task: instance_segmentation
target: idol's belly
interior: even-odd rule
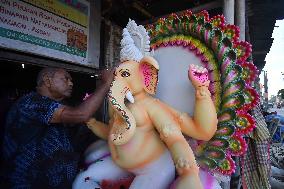
[[[159,136],[154,129],[149,131],[144,131],[143,129],[137,128],[133,137],[129,142],[123,145],[114,145],[110,140],[109,144],[113,161],[119,166],[124,169],[136,169],[144,166],[153,161],[157,159],[165,152],[166,148],[164,144],[161,140]]]

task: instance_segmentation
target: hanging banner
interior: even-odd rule
[[[88,64],[88,47],[89,25],[89,17],[90,9],[89,2],[82,0],[0,0],[0,46],[28,52],[81,64]]]

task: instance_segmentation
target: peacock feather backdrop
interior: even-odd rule
[[[209,88],[218,114],[218,125],[217,130],[213,138],[207,142],[200,142],[195,152],[199,165],[210,172],[225,175],[229,175],[233,173],[235,169],[235,164],[232,157],[242,155],[246,150],[247,146],[243,137],[255,128],[255,122],[249,112],[258,102],[259,98],[257,92],[252,88],[252,84],[257,75],[257,70],[253,63],[249,60],[251,55],[252,49],[250,43],[243,41],[239,41],[239,30],[237,26],[231,25],[226,25],[224,17],[220,15],[209,18],[208,12],[204,11],[194,14],[190,11],[186,11],[181,14],[172,14],[168,17],[159,19],[156,23],[145,26],[150,36],[151,44],[151,49],[155,50],[161,47],[181,46],[189,51],[199,57],[204,67],[208,70],[210,82]]]

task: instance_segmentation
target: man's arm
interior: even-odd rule
[[[108,70],[102,72],[102,78],[103,84],[97,88],[93,95],[88,98],[78,106],[77,107],[63,106],[59,107],[53,114],[52,119],[49,121],[52,123],[62,123],[60,122],[69,123],[80,123],[87,122],[94,113],[98,110],[104,99],[110,87],[110,85],[113,79],[113,70],[107,71]]]

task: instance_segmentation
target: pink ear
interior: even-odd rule
[[[154,59],[150,57],[146,57],[142,59],[139,64],[140,72],[142,75],[144,86],[145,91],[149,93],[150,94],[154,94],[156,93],[156,89],[158,82],[158,71],[159,67],[158,64],[155,59]]]

